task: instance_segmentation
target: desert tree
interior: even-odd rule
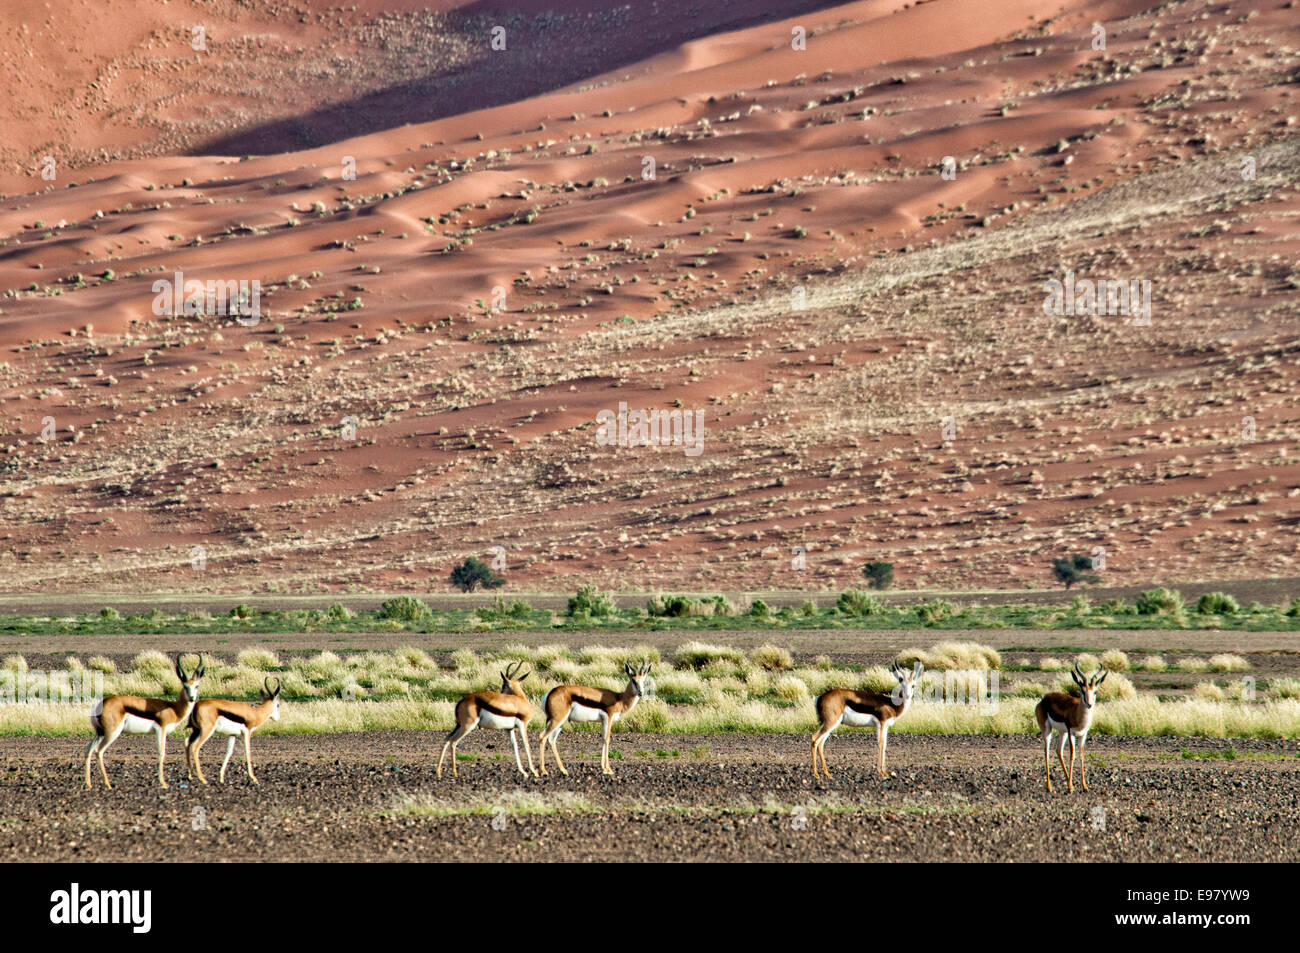
[[[1073,585],[1080,582],[1096,583],[1101,580],[1097,575],[1084,572],[1093,568],[1093,560],[1088,554],[1075,554],[1054,559],[1052,563],[1052,570],[1056,580],[1064,584],[1067,590]]]
[[[449,578],[450,582],[464,592],[471,592],[480,587],[487,589],[501,588],[506,582],[505,577],[495,572],[487,563],[474,557],[469,557],[461,564],[453,569]]]
[[[862,572],[871,587],[880,590],[886,589],[892,585],[894,576],[894,567],[891,562],[876,560],[863,565]]]

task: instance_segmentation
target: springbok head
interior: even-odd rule
[[[624,672],[627,676],[633,688],[636,697],[643,697],[646,691],[645,680],[649,675],[652,669],[652,663],[644,663],[635,667],[629,662],[624,662]]]
[[[915,687],[919,682],[924,669],[923,663],[918,660],[910,671],[900,665],[897,659],[891,665],[891,674],[898,680],[899,684],[891,694],[892,699],[896,704],[909,702]]]
[[[1070,674],[1072,679],[1079,687],[1081,700],[1085,708],[1091,708],[1095,703],[1097,689],[1104,680],[1108,673],[1104,666],[1090,676],[1084,674],[1080,669],[1076,660],[1074,668]]]
[[[199,661],[190,675],[185,672],[183,662],[183,654],[178,654],[174,661],[176,675],[181,682],[182,690],[185,698],[192,703],[196,701],[198,696],[198,685],[205,671],[205,667],[201,653],[198,657]]]
[[[267,677],[264,681],[264,685],[262,691],[264,702],[272,702],[272,710],[269,716],[271,720],[280,721],[279,699],[281,690],[281,683],[279,679],[274,679]]]
[[[513,694],[524,698],[525,694],[520,683],[528,677],[531,672],[519,673],[524,663],[516,662],[500,673],[502,680],[502,694]]]

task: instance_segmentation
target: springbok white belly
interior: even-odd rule
[[[575,722],[598,722],[603,720],[604,714],[603,710],[586,706],[578,703],[573,703],[570,709],[569,720]]]
[[[1072,729],[1065,723],[1057,721],[1048,716],[1046,721],[1047,727],[1050,732],[1058,732],[1064,734],[1072,734],[1077,737],[1087,733],[1089,727],[1090,719],[1077,728]]]
[[[133,735],[154,733],[160,728],[159,724],[151,720],[129,713],[125,713],[121,731]],[[177,721],[162,729],[168,734],[176,727]]]
[[[478,723],[479,727],[503,730],[512,730],[520,726],[520,720],[512,716],[501,716],[485,709],[481,709]]]
[[[878,726],[878,719],[874,716],[869,714],[856,712],[846,706],[843,715],[842,724],[849,727],[869,727]]]
[[[222,716],[218,716],[212,733],[223,736],[242,736],[245,726],[241,723],[230,720]]]

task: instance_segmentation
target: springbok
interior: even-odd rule
[[[439,759],[436,776],[441,779],[443,761],[450,747],[453,777],[458,777],[456,747],[463,738],[478,727],[490,728],[509,731],[520,774],[539,776],[533,764],[526,728],[532,716],[532,707],[521,686],[530,673],[517,674],[523,663],[519,661],[501,673],[502,688],[500,692],[484,691],[473,693],[462,698],[455,707],[456,728],[447,736]],[[524,769],[519,757],[518,737],[522,737],[528,760],[528,771]]]
[[[1047,791],[1052,792],[1049,751],[1053,733],[1059,733],[1059,739],[1055,747],[1062,769],[1067,772],[1068,792],[1074,792],[1072,777],[1077,742],[1083,790],[1088,790],[1084,757],[1084,749],[1096,699],[1096,691],[1109,672],[1103,667],[1089,677],[1083,674],[1076,663],[1070,675],[1080,690],[1079,696],[1056,692],[1045,695],[1035,708],[1035,715],[1043,745]],[[1063,757],[1063,749],[1068,736],[1072,758],[1067,769]]]
[[[826,778],[831,778],[824,754],[825,740],[842,724],[852,727],[876,726],[878,746],[877,769],[882,778],[889,778],[886,766],[886,751],[889,725],[904,713],[924,669],[923,663],[917,661],[911,673],[905,670],[895,661],[891,666],[891,672],[899,683],[890,695],[843,688],[831,689],[815,698],[815,705],[821,724],[812,737],[812,751],[814,778],[819,777],[818,756]]]
[[[253,784],[258,783],[252,768],[250,746],[252,734],[268,720],[280,721],[279,699],[281,687],[278,678],[272,688],[272,679],[267,677],[261,690],[262,702],[258,705],[223,699],[206,699],[197,703],[190,716],[191,733],[186,746],[187,765],[202,784],[208,783],[202,773],[199,755],[202,747],[214,733],[229,738],[218,781],[223,784],[226,770],[238,738],[243,737],[248,775]]]
[[[96,734],[86,751],[85,776],[87,789],[91,787],[91,762],[97,751],[99,765],[106,788],[112,789],[104,764],[104,753],[124,731],[128,734],[156,734],[158,747],[158,776],[161,787],[168,788],[164,773],[166,737],[178,726],[186,723],[197,699],[199,682],[205,671],[202,655],[193,673],[187,675],[183,669],[182,656],[178,655],[174,661],[176,673],[181,683],[177,699],[172,700],[126,695],[114,695],[97,702],[90,714],[90,723]]]
[[[650,673],[652,665],[644,664],[634,668],[626,661],[623,669],[629,681],[621,693],[579,685],[562,685],[550,690],[544,698],[543,708],[547,721],[540,738],[540,768],[542,776],[548,774],[545,764],[546,747],[549,742],[560,771],[564,776],[568,774],[556,746],[556,740],[566,722],[601,722],[603,727],[603,743],[601,759],[602,772],[608,776],[614,773],[609,764],[610,733],[613,723],[631,711],[645,692],[645,679]]]

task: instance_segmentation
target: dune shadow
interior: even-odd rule
[[[707,35],[731,31],[836,6],[840,0],[761,0],[757,4],[718,4],[718,9],[660,6],[660,11],[624,0],[586,0],[580,11],[550,12],[535,0],[517,0],[509,6],[484,0],[449,12],[419,14],[426,37],[403,34],[399,43],[381,34],[372,40],[387,49],[403,44],[415,54],[429,55],[435,47],[450,52],[446,65],[416,64],[422,75],[344,102],[335,103],[310,112],[260,124],[204,142],[188,151],[189,155],[264,155],[315,148],[351,138],[524,100],[641,61]],[[504,25],[506,50],[491,49],[492,29]]]

